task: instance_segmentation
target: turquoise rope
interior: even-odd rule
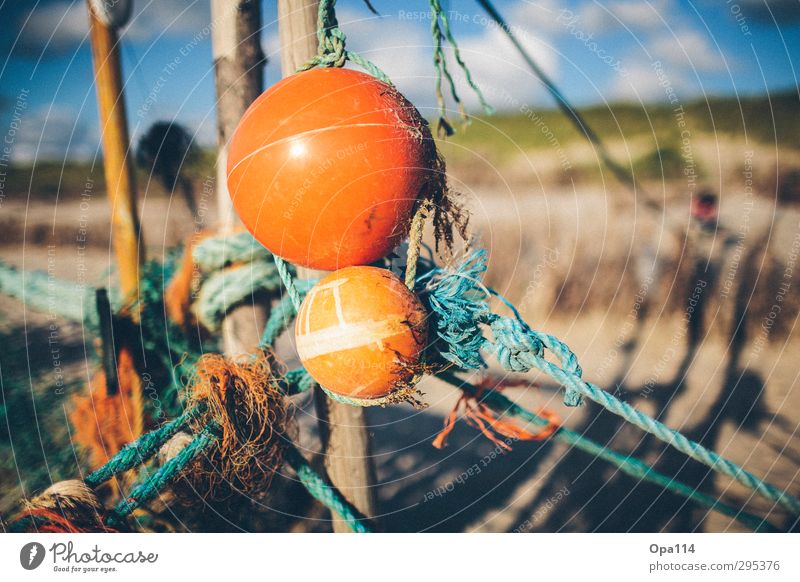
[[[302,297],[294,280],[292,270],[286,261],[277,255],[272,255],[280,277],[286,289],[295,313],[296,314],[299,310],[302,303]]]
[[[196,407],[185,412],[179,417],[150,432],[145,433],[133,442],[127,444],[101,467],[86,477],[85,482],[92,490],[113,477],[144,463],[150,458],[173,436],[188,424],[191,419],[200,413],[201,407]]]
[[[98,329],[98,320],[94,288],[82,288],[76,283],[55,278],[43,271],[24,271],[0,262],[0,292],[6,295],[17,299],[37,311],[54,314],[70,321],[81,322],[93,329]]]
[[[267,347],[272,346],[277,339],[285,330],[294,317],[296,310],[292,299],[288,294],[275,305],[272,308],[263,332],[260,347]],[[317,281],[315,280],[299,280],[294,282],[301,300]]]
[[[706,507],[736,519],[752,530],[773,532],[780,531],[764,519],[736,508],[710,495],[701,492],[685,484],[659,472],[649,465],[635,458],[618,453],[576,432],[561,426],[552,437],[577,448],[595,457],[606,461],[616,466],[622,472],[632,477],[653,483]],[[486,390],[480,395],[479,400],[501,415],[516,417],[540,426],[549,424],[548,420],[539,416],[510,400],[499,392],[492,390]],[[475,387],[448,372],[438,373],[437,377],[469,394],[477,396]]]
[[[205,426],[197,436],[173,458],[169,460],[156,471],[146,479],[134,487],[126,498],[117,505],[108,515],[107,524],[112,525],[122,522],[126,516],[145,503],[156,496],[167,484],[173,481],[200,455],[209,451],[218,442],[217,426]]]
[[[366,518],[362,515],[343,498],[336,488],[326,482],[311,466],[295,447],[290,445],[285,449],[285,458],[288,464],[294,469],[302,483],[312,496],[340,517],[355,533],[369,533],[373,531]]]
[[[578,405],[583,397],[588,398],[692,458],[732,478],[787,509],[794,515],[800,515],[800,500],[769,484],[735,464],[616,398],[607,392],[581,379],[582,371],[577,358],[567,345],[554,336],[533,330],[522,320],[518,311],[495,291],[484,287],[480,279],[485,270],[486,256],[485,251],[477,251],[453,270],[435,269],[424,276],[428,281],[423,296],[431,306],[433,314],[442,321],[434,323],[438,336],[447,345],[443,351],[463,361],[481,361],[477,352],[484,347],[493,351],[503,368],[516,372],[527,372],[534,368],[541,370],[566,388],[565,405]],[[476,323],[489,325],[495,340],[473,341],[463,344],[453,341],[460,331],[471,337]],[[464,320],[463,313],[452,313],[441,306],[459,305],[459,296],[487,307],[469,310],[475,321]],[[486,298],[491,295],[499,297],[514,312],[514,317],[504,317],[488,312]],[[549,350],[561,361],[558,366],[545,358],[545,349]]]
[[[679,432],[637,410],[596,386],[581,379],[577,360],[567,345],[550,335],[514,326],[505,325],[508,318],[495,316],[492,326],[499,359],[506,369],[516,370],[536,368],[544,372],[576,394],[586,397],[690,457],[731,478],[757,492],[767,499],[784,507],[794,515],[800,515],[800,500],[780,489],[766,482],[732,462],[696,442],[692,441]],[[554,353],[561,362],[561,367],[547,360],[543,356],[528,347],[534,342],[539,342]]]

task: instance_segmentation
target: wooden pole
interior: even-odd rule
[[[239,121],[247,108],[261,93],[263,86],[263,71],[264,57],[260,44],[261,14],[259,0],[211,0],[212,43],[217,101],[218,154],[216,168],[216,185],[220,230],[224,233],[231,233],[238,223],[227,188],[227,161],[229,141]],[[232,311],[225,319],[222,326],[224,350],[227,355],[236,356],[251,353],[258,344],[266,321],[266,309],[260,305],[244,305]]]
[[[87,2],[89,17],[91,45],[102,140],[104,172],[111,213],[111,234],[123,299],[127,305],[138,299],[140,268],[144,253],[133,172],[129,162],[130,145],[123,88],[118,36],[115,28],[100,20],[89,2]],[[103,347],[107,371],[113,368],[114,376],[106,378],[106,395],[119,398],[128,427],[131,441],[138,438],[144,430],[144,416],[141,381],[137,374],[129,378],[130,394],[120,394],[116,370],[117,349],[112,339],[107,337]],[[106,452],[111,457],[123,443],[116,440],[106,443],[101,436]],[[122,482],[129,483],[135,476],[129,471]],[[139,312],[133,309],[130,316],[138,322]],[[100,423],[112,421],[113,418],[98,419]]]
[[[332,482],[348,501],[364,515],[370,517],[375,516],[375,474],[371,451],[369,434],[365,424],[365,413],[362,408],[341,404],[333,401],[317,388],[315,397],[327,473]],[[282,73],[284,77],[292,74],[318,51],[316,38],[318,5],[318,0],[279,0],[278,4]],[[333,528],[335,532],[350,532],[348,525],[334,517]]]
[[[97,96],[98,100],[107,193],[111,209],[112,238],[119,274],[122,293],[126,300],[136,299],[138,294],[139,270],[144,251],[138,214],[134,178],[129,162],[129,138],[124,97],[117,34],[115,29],[102,23],[89,4],[90,34]]]

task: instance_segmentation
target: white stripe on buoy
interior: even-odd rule
[[[301,360],[306,360],[328,354],[375,344],[382,350],[386,349],[383,342],[388,338],[408,332],[408,325],[401,317],[394,317],[379,321],[372,320],[354,323],[347,323],[329,327],[300,335],[296,336],[296,347]]]

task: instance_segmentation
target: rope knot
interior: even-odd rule
[[[184,269],[190,269],[195,272],[194,279],[202,279],[193,307],[194,313],[205,328],[213,331],[219,329],[224,318],[232,309],[261,295],[276,293],[280,287],[280,279],[271,254],[247,232],[239,232],[235,234],[208,236],[195,245],[184,260],[189,262],[188,267],[184,264]]]
[[[491,324],[491,329],[495,339],[495,349],[498,360],[505,369],[516,372],[527,372],[536,366],[536,358],[544,358],[544,345],[525,322],[518,319],[499,317],[495,317]]]
[[[207,354],[200,359],[191,382],[191,399],[194,404],[205,404],[205,412],[192,421],[194,431],[198,433],[216,425],[217,444],[204,459],[199,460],[198,472],[214,494],[220,496],[221,487],[246,492],[264,491],[282,463],[282,443],[289,425],[287,403],[273,369],[278,365],[270,351],[261,350],[253,358],[240,362],[234,361],[217,354]]]
[[[435,268],[422,275],[418,281],[425,283],[420,295],[427,304],[433,319],[433,326],[439,338],[431,351],[450,363],[464,369],[484,369],[487,365],[479,351],[488,343],[482,333],[481,326],[491,316],[486,298],[488,294],[481,282],[481,276],[485,272],[487,256],[484,249],[467,256],[461,263],[450,269]]]
[[[15,519],[11,526],[12,531],[23,532],[63,533],[100,532],[109,531],[103,522],[105,511],[95,492],[80,480],[65,480],[53,484],[38,496],[23,502],[25,508]]]

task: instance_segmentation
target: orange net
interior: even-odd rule
[[[520,440],[526,441],[541,440],[547,438],[556,432],[561,424],[560,418],[553,412],[545,408],[540,408],[535,411],[537,415],[547,420],[549,423],[534,433],[510,420],[497,417],[481,399],[485,391],[489,389],[497,391],[506,387],[528,385],[521,381],[493,378],[488,376],[476,385],[476,392],[469,394],[463,393],[445,420],[443,429],[432,442],[433,446],[439,449],[444,448],[448,437],[454,428],[460,414],[468,424],[476,428],[493,443],[505,451],[511,451],[511,443]]]
[[[90,466],[95,470],[104,464],[126,444],[136,439],[143,432],[143,409],[141,381],[135,368],[133,355],[128,347],[121,347],[117,355],[117,375],[120,389],[109,396],[105,372],[101,369],[91,378],[88,394],[76,394],[73,398],[74,408],[70,415],[70,420],[75,429],[74,442],[86,448],[90,455]]]

